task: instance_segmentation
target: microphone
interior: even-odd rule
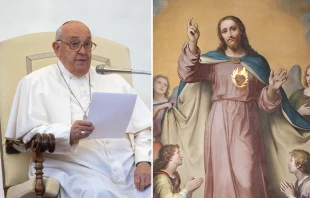
[[[126,69],[115,69],[105,68],[105,65],[103,64],[101,65],[97,65],[96,68],[96,72],[99,74],[103,75],[107,73],[125,73],[136,74],[140,74],[151,75],[151,72],[144,71],[140,70]]]

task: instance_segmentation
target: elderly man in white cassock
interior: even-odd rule
[[[92,50],[95,48],[89,28],[80,21],[69,21],[62,25],[56,32],[56,40],[52,45],[59,60],[56,64],[45,67],[26,76],[19,83],[13,103],[6,133],[6,139],[21,139],[25,142],[29,141],[35,133],[54,133],[56,140],[56,148],[54,153],[45,153],[44,170],[44,176],[51,177],[58,179],[61,185],[59,196],[67,198],[76,198],[80,197],[91,198],[116,198],[135,197],[136,189],[141,191],[151,184],[151,134],[150,130],[151,122],[151,113],[138,96],[132,116],[124,137],[119,139],[97,139],[81,141],[93,132],[94,126],[90,121],[86,120],[92,93],[97,92],[124,93],[135,93],[131,86],[121,77],[115,74],[107,75],[98,75],[94,68],[90,66]],[[29,170],[29,177],[34,177],[35,170],[33,163]]]

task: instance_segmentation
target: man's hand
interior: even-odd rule
[[[189,48],[193,55],[196,55],[197,53],[197,46],[198,40],[200,36],[200,32],[198,26],[198,24],[197,23],[193,25],[192,26],[192,22],[193,18],[190,18],[187,25],[187,34],[189,41]]]
[[[142,191],[151,184],[151,165],[147,162],[139,162],[134,173],[134,183],[137,190]]]
[[[190,42],[195,43],[197,45],[198,40],[200,36],[200,32],[198,26],[198,24],[197,23],[193,25],[192,26],[192,22],[193,18],[192,17],[188,20],[187,29],[187,34],[189,41]]]
[[[76,120],[72,126],[71,128],[70,135],[70,142],[75,142],[79,141],[79,140],[87,137],[91,134],[94,129],[94,127],[92,123],[90,121],[86,120]]]
[[[269,87],[273,90],[278,90],[287,80],[287,69],[282,67],[276,74],[274,74],[274,70],[271,70],[269,80]]]

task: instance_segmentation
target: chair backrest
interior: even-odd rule
[[[7,154],[5,152],[5,134],[11,107],[16,88],[21,78],[31,72],[48,65],[56,63],[57,59],[52,48],[52,43],[55,39],[55,33],[49,32],[38,33],[21,36],[4,41],[0,43],[0,99],[1,141],[2,148],[1,151],[1,156],[4,188],[22,183],[28,180],[28,171],[31,153]],[[129,49],[122,45],[112,41],[94,36],[92,40],[98,45],[92,53],[92,65],[105,64],[111,68],[119,68],[130,69],[130,62]],[[123,77],[132,85],[132,79],[130,74],[124,74]]]

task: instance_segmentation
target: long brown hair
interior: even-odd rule
[[[179,145],[178,144],[172,145],[174,144],[167,144],[169,145],[164,145],[159,151],[158,157],[154,162],[154,172],[162,170],[166,168],[169,162],[172,158],[173,157],[176,150],[177,149],[179,149]]]
[[[244,25],[241,20],[237,17],[233,16],[225,16],[227,17],[223,17],[218,23],[217,27],[218,33],[218,37],[220,40],[220,44],[218,48],[217,47],[217,51],[222,52],[220,53],[225,54],[225,50],[227,49],[227,45],[225,42],[223,37],[222,36],[221,27],[220,27],[223,21],[227,20],[231,20],[235,22],[238,26],[242,33],[240,42],[241,46],[245,51],[245,52],[247,55],[251,55],[256,54],[256,52],[251,46],[249,43],[246,33],[246,29]]]

